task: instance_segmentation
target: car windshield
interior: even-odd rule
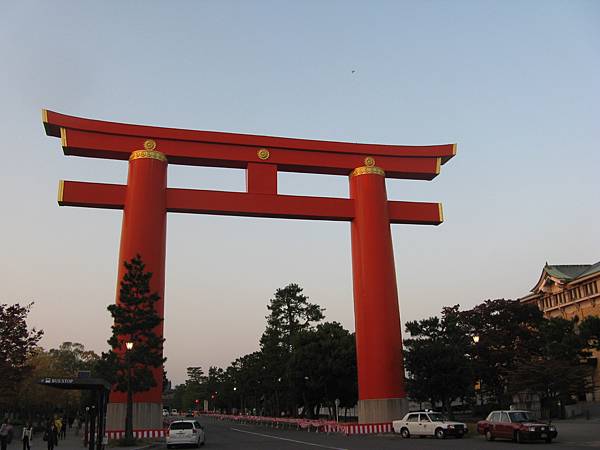
[[[517,412],[509,412],[509,415],[511,422],[515,423],[519,423],[526,422],[530,420],[528,416],[527,412],[519,411]]]
[[[444,421],[444,417],[442,414],[436,413],[429,413],[429,418],[434,422],[442,422]]]
[[[175,422],[171,424],[170,429],[173,430],[178,430],[193,429],[193,426],[191,422]]]

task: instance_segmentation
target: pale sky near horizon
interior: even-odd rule
[[[105,306],[114,303],[121,211],[59,207],[56,202],[58,179],[126,183],[127,162],[64,157],[58,139],[45,136],[39,111],[43,108],[78,116],[150,125],[356,142],[423,145],[458,142],[458,154],[434,181],[387,180],[388,196],[392,200],[441,201],[446,221],[440,226],[392,226],[402,321],[437,315],[443,306],[457,303],[466,309],[488,298],[519,298],[536,283],[544,263],[559,264],[593,263],[600,260],[600,1],[560,1],[237,1],[124,2],[26,1],[0,3],[0,130],[3,136],[0,184],[3,194],[0,242],[0,303],[36,301],[29,321],[46,332],[41,345],[47,348],[75,340],[96,351],[106,350],[111,321]],[[176,383],[184,382],[186,366],[224,366],[237,357],[255,350],[265,325],[266,305],[277,287],[299,282],[311,300],[326,308],[326,317],[354,330],[349,223],[338,223],[171,214],[168,218],[165,330],[168,376]],[[241,170],[169,167],[169,186],[243,191],[245,174]],[[288,194],[348,196],[347,177],[279,174],[279,192]]]

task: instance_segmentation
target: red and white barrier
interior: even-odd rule
[[[209,415],[220,420],[230,420],[239,422],[263,425],[278,428],[283,427],[301,429],[309,431],[333,433],[341,433],[347,435],[367,434],[392,433],[393,431],[392,423],[356,424],[358,423],[340,423],[332,421],[291,418],[279,418],[259,416],[248,416],[217,414],[210,413]]]
[[[134,438],[160,438],[166,436],[167,430],[163,429],[146,429],[142,430],[133,430]],[[125,430],[106,430],[106,436],[109,440],[112,439],[121,439],[125,437]]]
[[[360,434],[393,433],[392,423],[377,423],[375,424],[338,424],[339,429],[338,431],[343,433],[347,435]]]

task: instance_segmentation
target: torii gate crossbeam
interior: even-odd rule
[[[129,160],[128,185],[65,181],[59,182],[59,205],[115,209],[124,210],[120,245],[118,283],[124,274],[123,261],[141,253],[148,270],[152,272],[151,289],[159,293],[161,300],[156,304],[157,312],[163,317],[167,212],[301,219],[351,221],[352,257],[359,393],[359,422],[364,423],[388,422],[400,416],[407,408],[404,380],[401,332],[390,223],[438,225],[443,222],[441,203],[387,201],[384,177],[430,180],[439,174],[442,165],[456,154],[456,145],[408,146],[347,143],[176,129],[116,123],[75,117],[43,110],[43,121],[47,135],[61,138],[64,155],[123,160]],[[167,188],[167,163],[246,169],[247,192],[232,192],[172,188]],[[349,176],[351,198],[333,198],[281,195],[277,193],[277,171],[313,173]],[[155,371],[156,387],[135,397],[134,428],[160,428],[161,417],[162,369]],[[124,394],[112,391],[107,429],[119,429],[123,422],[126,398]],[[156,331],[162,336],[162,324]]]

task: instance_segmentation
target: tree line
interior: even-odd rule
[[[456,403],[480,416],[495,408],[507,408],[522,394],[538,396],[544,415],[560,415],[566,405],[582,399],[595,387],[591,385],[594,359],[590,350],[600,349],[600,317],[588,317],[582,321],[559,318],[546,319],[536,306],[513,300],[497,299],[485,301],[469,310],[461,311],[459,305],[443,308],[440,316],[407,322],[405,326],[406,336],[403,342],[407,393],[411,400],[439,407],[451,416],[453,412],[452,405]],[[188,368],[187,381],[175,388],[173,407],[184,410],[202,406],[204,400],[209,401],[209,409],[227,412],[246,411],[267,415],[318,416],[321,407],[329,408],[332,416],[335,400],[339,399],[342,408],[351,408],[357,404],[356,364],[354,335],[335,322],[324,322],[323,308],[309,302],[298,285],[292,284],[277,290],[268,307],[267,326],[260,340],[260,350],[234,360],[226,369],[211,366],[206,374],[200,366]]]
[[[457,400],[472,406],[482,414],[491,409],[508,407],[521,394],[532,394],[539,397],[543,414],[564,415],[564,406],[584,397],[593,388],[591,384],[594,358],[590,358],[592,349],[600,349],[600,318],[591,316],[581,321],[558,318],[547,319],[535,305],[523,304],[518,301],[500,299],[486,301],[469,310],[461,311],[458,305],[443,308],[440,316],[406,323],[406,331],[411,335],[404,340],[405,368],[407,372],[407,391],[412,400],[441,405],[447,413],[452,414],[452,403]]]
[[[345,329],[338,322],[325,322],[324,309],[313,303],[304,295],[301,287],[293,283],[277,290],[267,306],[269,312],[266,327],[261,337],[259,350],[238,358],[225,369],[210,366],[206,374],[200,366],[187,368],[187,381],[175,388],[173,407],[185,410],[194,408],[198,402],[209,401],[209,409],[230,412],[250,412],[258,415],[317,417],[322,407],[328,408],[333,418],[336,399],[341,408],[353,408],[357,401],[356,363],[354,334]]]

